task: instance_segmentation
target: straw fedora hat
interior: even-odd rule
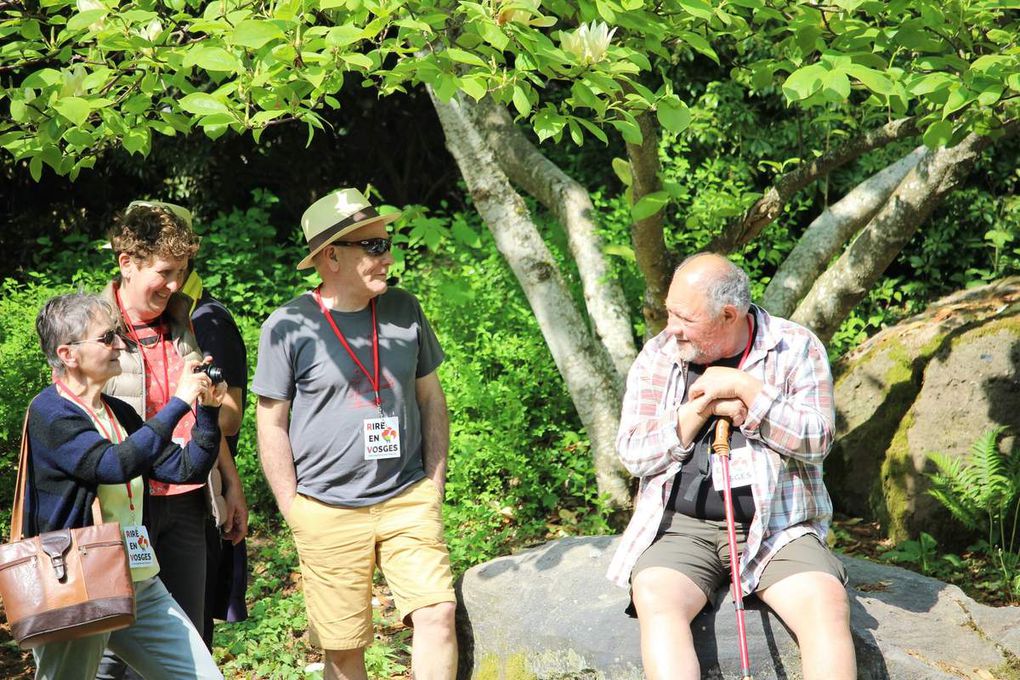
[[[310,254],[299,262],[297,269],[305,269],[311,267],[314,256],[332,242],[362,226],[372,223],[388,224],[399,217],[401,213],[397,212],[380,215],[360,191],[352,188],[346,188],[335,191],[316,201],[302,215],[301,224]]]

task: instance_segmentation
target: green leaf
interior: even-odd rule
[[[238,72],[241,68],[241,64],[237,57],[221,47],[208,47],[200,45],[196,48],[192,48],[184,58],[183,65],[188,66],[196,65],[208,71],[225,72]]]
[[[605,107],[601,105],[598,99],[591,89],[581,81],[575,81],[571,87],[571,92],[578,105],[590,108],[601,113]]]
[[[444,54],[456,62],[483,67],[487,65],[485,63],[481,58],[474,54],[458,48],[449,48],[445,50]]]
[[[658,213],[669,203],[669,196],[667,192],[663,191],[659,191],[643,196],[631,209],[631,216],[634,221],[641,221]]]
[[[509,38],[497,25],[488,22],[478,23],[477,29],[479,33],[485,41],[501,52],[505,50],[509,43]]]
[[[477,248],[481,247],[481,241],[478,233],[465,222],[461,219],[455,219],[452,224],[452,236],[459,242],[471,248]]]
[[[610,244],[603,247],[603,252],[608,255],[619,257],[627,261],[632,263],[636,262],[636,257],[634,251],[630,246],[614,244]]]
[[[708,57],[718,64],[720,63],[719,57],[713,49],[706,38],[696,33],[688,31],[681,31],[677,34],[680,38],[698,52]]]
[[[604,144],[608,144],[608,138],[604,131],[586,118],[580,117],[573,118],[583,127],[589,131],[589,133]]]
[[[671,132],[678,133],[686,129],[689,125],[691,121],[691,114],[686,104],[675,95],[671,95],[659,101],[656,106],[656,115],[658,120],[662,127]]]
[[[484,79],[476,77],[466,77],[460,79],[460,89],[476,101],[480,101],[487,93],[487,86]]]
[[[624,117],[610,121],[610,124],[619,131],[626,142],[633,144],[641,144],[643,140],[643,136],[639,126],[633,119]]]
[[[369,56],[358,53],[343,55],[341,58],[345,63],[357,70],[369,71],[375,68],[375,63]]]
[[[913,95],[920,96],[941,90],[951,85],[955,80],[954,76],[944,73],[931,73],[926,74],[914,81],[909,88],[909,92]]]
[[[206,93],[197,92],[185,96],[179,100],[179,104],[182,109],[190,113],[201,116],[208,115],[215,113],[224,113],[230,111],[225,103],[213,96]]]
[[[701,19],[708,20],[712,19],[713,15],[712,6],[704,0],[679,0],[679,5],[691,15]]]
[[[41,180],[42,172],[42,158],[39,156],[35,156],[30,159],[29,166],[30,174],[34,181],[38,182]]]
[[[78,13],[69,19],[66,26],[66,30],[70,32],[77,32],[86,29],[91,25],[102,19],[109,11],[104,8],[93,9]]]
[[[814,63],[796,70],[787,78],[782,87],[784,94],[789,101],[799,101],[809,97],[819,90],[828,74],[828,70],[821,63]]]
[[[50,68],[43,68],[28,75],[21,83],[21,88],[44,88],[63,83],[63,75],[60,71]]]
[[[617,176],[625,186],[631,186],[633,182],[632,171],[630,163],[624,159],[619,157],[614,157],[611,162],[612,168]]]
[[[520,86],[515,85],[513,90],[512,99],[514,106],[520,114],[525,117],[529,116],[532,110],[532,106],[524,90]]]
[[[257,112],[251,117],[250,124],[254,126],[261,126],[270,121],[280,117],[288,113],[287,109],[275,109],[273,110],[266,110]]]
[[[952,137],[954,129],[954,125],[952,121],[946,120],[940,120],[930,124],[923,136],[923,140],[926,146],[930,148],[936,148],[947,145]]]
[[[950,89],[949,95],[943,108],[943,118],[947,117],[953,113],[965,107],[975,99],[974,93],[967,88],[962,86],[956,86]]]
[[[345,46],[356,42],[364,38],[365,32],[363,28],[354,24],[345,24],[343,25],[334,27],[329,30],[326,35],[326,42],[331,45],[340,46]]]
[[[839,102],[845,100],[849,97],[851,89],[851,84],[845,73],[833,70],[829,72],[823,79],[823,92],[830,100]]]
[[[123,137],[122,142],[125,149],[132,154],[138,153],[144,156],[147,155],[151,144],[151,134],[148,128],[143,126],[133,128]]]
[[[558,135],[562,130],[566,122],[563,116],[550,106],[543,109],[536,114],[533,125],[535,131],[540,141]]]
[[[616,22],[616,14],[613,7],[611,5],[607,0],[595,0],[597,12],[603,19],[611,25]]]
[[[874,69],[857,64],[849,64],[846,69],[848,75],[857,79],[872,91],[879,94],[888,95],[893,93],[895,89],[891,80],[884,74]]]
[[[260,48],[270,41],[284,38],[284,34],[276,24],[268,21],[252,20],[244,20],[234,30],[230,38],[231,43],[237,45],[254,49]]]
[[[80,128],[69,128],[62,137],[72,146],[84,149],[90,147],[95,141],[92,135]]]
[[[82,125],[88,118],[92,110],[92,108],[88,100],[78,97],[66,97],[58,100],[53,107],[62,115],[69,120],[76,126]]]

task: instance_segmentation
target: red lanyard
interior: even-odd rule
[[[372,319],[373,337],[372,346],[374,366],[374,377],[368,371],[355,354],[324,304],[321,296],[320,287],[314,288],[314,297],[332,329],[352,360],[367,378],[375,393],[375,404],[381,411],[379,345],[378,338],[378,328],[376,314],[376,301],[374,297],[370,303]]]
[[[99,419],[98,415],[87,405],[74,394],[71,391],[61,380],[55,378],[55,383],[67,397],[87,412],[105,439],[112,442],[113,438]],[[106,413],[109,419],[110,425],[116,438],[116,443],[119,444],[123,441],[121,434],[117,427],[117,423],[107,403],[101,400]],[[129,507],[132,512],[135,508],[133,502],[133,493],[131,488],[130,481],[125,483],[129,502]]]
[[[749,336],[748,341],[737,367],[739,371],[745,362],[753,345],[754,335],[754,323],[753,319],[750,315],[747,317]]]
[[[157,335],[158,341],[163,353],[163,360],[162,364],[164,376],[164,381],[161,385],[156,376],[152,376],[155,384],[159,386],[162,398],[162,405],[166,405],[170,398],[169,390],[168,359],[163,329],[163,323],[161,319],[160,329]],[[149,374],[145,369],[145,354],[147,350],[139,337],[132,321],[121,301],[119,290],[115,287],[114,292],[118,307],[125,322],[132,339],[139,348],[143,366],[143,375]]]

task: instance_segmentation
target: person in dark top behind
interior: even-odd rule
[[[230,386],[224,400],[233,408],[221,413],[220,424],[232,456],[236,458],[240,428],[246,403],[248,368],[246,348],[236,322],[228,309],[205,289],[192,260],[181,292],[192,300],[190,316],[199,347],[205,356],[211,356],[215,365],[221,369],[225,382]],[[248,614],[245,599],[247,580],[246,541],[242,538],[238,543],[224,538],[210,522],[207,535],[207,567],[205,620],[202,632],[205,643],[212,648],[214,619],[236,622],[247,620]]]

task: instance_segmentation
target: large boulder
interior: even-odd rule
[[[1020,429],[1020,277],[1011,277],[986,286],[963,291],[936,302],[923,312],[875,335],[834,365],[837,420],[837,440],[826,462],[826,482],[838,512],[879,520],[891,538],[901,540],[926,530],[944,543],[957,545],[968,537],[928,493],[929,483],[924,473],[935,470],[927,456],[934,451],[963,456],[983,433],[998,425]],[[1014,438],[1007,438],[1002,445],[1020,455]]]
[[[469,570],[458,584],[458,635],[461,654],[459,678],[479,680],[638,680],[642,678],[638,623],[624,613],[629,594],[607,582],[604,575],[619,539],[614,537],[564,538],[516,555],[497,559]],[[975,603],[958,588],[905,570],[844,557],[850,580],[851,615],[860,679],[930,680],[968,678],[1015,678],[1020,674],[1020,608],[993,608]],[[800,679],[799,654],[794,640],[778,618],[764,608],[749,602],[747,629],[753,675],[757,680]],[[740,677],[734,610],[727,596],[714,611],[701,613],[694,623],[695,640],[704,678]]]

